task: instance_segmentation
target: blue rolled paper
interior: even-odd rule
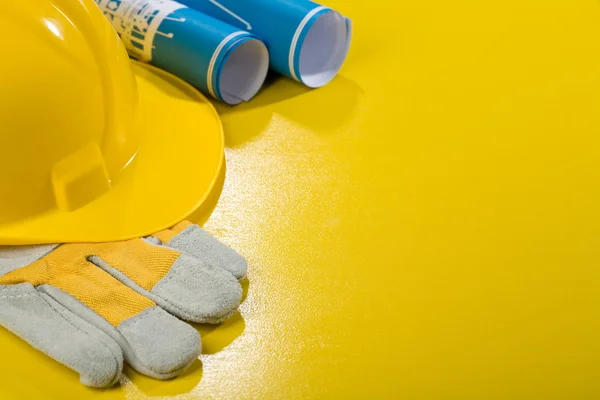
[[[95,0],[98,5],[118,33],[131,57],[157,66],[185,80],[206,93],[229,104],[237,104],[253,97],[263,84],[269,65],[269,56],[266,47],[255,35],[171,0]]]
[[[311,87],[323,86],[336,76],[344,61],[349,49],[352,28],[350,20],[346,18],[336,11],[307,0],[177,0],[194,9],[252,33],[265,42],[269,50],[271,67],[280,73],[286,75]]]

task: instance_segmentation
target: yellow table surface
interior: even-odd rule
[[[350,55],[339,77],[326,87],[311,91],[287,79],[276,79],[251,103],[232,108],[219,105],[227,135],[227,174],[215,211],[196,221],[250,259],[248,293],[238,315],[217,328],[201,327],[205,348],[200,360],[181,378],[161,383],[130,371],[119,387],[104,391],[88,389],[79,383],[77,375],[37,352],[11,334],[0,329],[0,398],[103,399],[288,398],[525,399],[588,399],[600,397],[600,13],[600,3],[595,0],[407,0],[387,1],[329,0],[328,4],[354,19],[355,33]]]

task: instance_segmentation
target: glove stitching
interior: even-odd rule
[[[179,306],[168,299],[162,297],[156,294],[153,294],[158,298],[175,309],[181,314],[182,318],[191,321],[201,323],[217,323],[225,319],[236,311],[238,307],[237,306],[229,313],[224,316],[220,317],[213,318],[209,316],[204,315],[196,316],[186,311]],[[165,284],[170,282],[175,276],[175,274],[168,276],[157,284]],[[204,263],[201,259],[200,262]],[[212,266],[209,263],[208,266]]]
[[[149,315],[151,311],[150,310],[154,307],[151,307],[144,310],[139,314],[131,318],[136,318],[132,323],[131,321],[130,326],[134,326],[138,324],[141,321],[145,320]]]
[[[181,319],[198,322],[212,322],[212,319],[205,318],[201,317],[201,320],[189,313],[179,306],[170,302],[170,301],[152,292],[158,285],[169,283],[176,275],[168,275],[156,284],[151,291],[146,290],[135,281],[128,276],[112,266],[105,260],[98,256],[93,256],[100,259],[100,260],[111,268],[107,269],[101,265],[95,263],[89,256],[88,261],[115,278],[131,289],[155,302],[157,306],[164,308],[162,304],[167,304],[179,313]],[[114,274],[115,271],[121,274],[126,278],[130,280],[131,284],[128,284],[122,281],[118,274]],[[134,321],[130,324],[136,324],[141,320],[145,318],[149,314],[145,314]],[[139,316],[150,308],[149,308],[136,315]],[[162,303],[156,300],[162,301]]]
[[[200,323],[218,323],[226,319],[230,316],[237,312],[239,305],[225,315],[220,317],[213,318],[209,316],[196,316],[184,310],[179,306],[173,303],[169,300],[159,296],[155,295],[158,298],[178,311],[182,319],[193,322]]]
[[[178,305],[165,298],[162,297],[156,294],[153,295],[160,299],[162,300],[162,301],[178,311],[182,316],[191,319],[189,320],[197,319],[190,313],[186,311]],[[164,279],[159,282],[155,286],[166,284],[170,282],[175,276],[175,274],[168,274]],[[172,272],[173,270],[169,271]]]
[[[172,307],[172,308],[176,310],[184,317],[188,318],[193,319],[193,315],[186,311],[182,308],[176,304],[173,303],[169,300],[155,294],[156,297],[160,299],[165,303]]]
[[[193,321],[208,321],[213,320],[208,317],[203,316],[197,317],[185,310],[180,306],[174,303],[170,300],[156,294],[153,294],[158,298],[162,300],[162,301],[170,306],[174,309],[178,311],[182,318]],[[168,276],[164,279],[158,284],[166,284],[170,282],[175,276],[175,274]]]
[[[10,295],[0,296],[0,299],[10,299],[21,298],[34,296],[34,294],[30,293],[29,294],[17,295]]]
[[[70,325],[75,328],[76,331],[84,333],[84,334],[97,342],[99,342],[102,346],[108,350],[109,354],[111,354],[116,367],[115,370],[119,372],[119,362],[117,358],[110,347],[105,343],[101,340],[95,337],[88,332],[84,330],[77,326],[72,322],[65,316],[66,309],[61,310],[57,308],[50,302],[45,299],[41,296],[39,296],[42,300],[58,313],[60,317],[61,317]],[[29,296],[33,296],[35,294],[29,294]]]
[[[142,360],[144,358],[140,357],[136,349],[128,344],[129,349],[132,355],[136,359],[135,363],[147,370],[157,375],[165,374],[159,370],[153,369],[151,365],[146,365]],[[136,326],[139,322],[144,320],[151,314],[154,309],[154,306],[143,311],[136,316],[131,318],[137,318],[132,322],[126,325],[130,328]],[[134,367],[136,370],[138,369]]]
[[[0,285],[0,293],[7,293],[5,292],[12,293],[16,292],[18,293],[22,291],[21,289],[22,288],[16,287],[20,285]]]

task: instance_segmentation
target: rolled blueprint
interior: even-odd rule
[[[265,45],[252,34],[170,0],[95,0],[98,5],[120,36],[130,56],[144,62],[148,62],[180,77],[204,92],[229,104],[237,104],[253,97],[263,84],[269,65],[269,56]]]
[[[336,11],[307,0],[177,0],[181,3],[242,29],[249,31],[265,42],[269,50],[272,69],[312,87],[323,86],[335,77],[342,65],[348,52],[351,35],[351,22]]]

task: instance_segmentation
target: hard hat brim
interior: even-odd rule
[[[193,87],[172,75],[151,66],[132,61],[132,65],[136,78],[144,115],[144,137],[137,154],[108,192],[86,205],[71,212],[67,212],[56,209],[35,215],[29,218],[0,226],[0,244],[11,245],[75,242],[99,242],[123,240],[149,235],[172,226],[185,219],[202,205],[214,188],[224,165],[224,139],[222,126],[218,114],[210,102]]]

